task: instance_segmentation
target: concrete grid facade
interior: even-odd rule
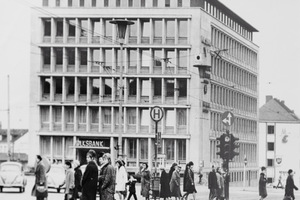
[[[224,111],[231,110],[236,116],[235,124],[230,129],[233,134],[240,138],[240,155],[230,165],[233,182],[242,181],[243,158],[246,153],[248,160],[247,178],[257,178],[257,149],[258,47],[252,42],[253,34],[257,30],[218,1],[191,0],[175,1],[144,1],[130,0],[126,1],[78,0],[43,0],[39,6],[32,8],[32,43],[31,74],[31,110],[30,128],[31,139],[36,145],[31,148],[31,163],[37,152],[48,157],[62,162],[66,160],[81,159],[88,148],[95,148],[99,152],[110,152],[116,158],[115,148],[118,139],[119,109],[120,49],[115,28],[109,21],[115,19],[128,19],[135,23],[128,27],[124,47],[124,62],[123,141],[123,150],[129,171],[136,171],[140,162],[146,162],[153,168],[154,148],[154,123],[150,117],[150,109],[157,104],[164,109],[164,117],[158,128],[162,136],[162,144],[158,151],[162,156],[161,160],[167,168],[175,161],[184,164],[191,160],[195,163],[197,169],[202,166],[203,171],[208,171],[212,164],[219,165],[221,160],[216,156],[216,138],[226,130],[220,119]],[[218,54],[218,50],[227,49]]]

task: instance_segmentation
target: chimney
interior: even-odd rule
[[[266,103],[272,99],[273,99],[273,96],[271,95],[267,95],[266,98]]]
[[[285,104],[285,101],[283,100],[280,102],[283,104]]]

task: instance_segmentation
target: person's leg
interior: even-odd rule
[[[137,198],[136,193],[133,193],[133,196],[135,200],[137,200]]]
[[[128,197],[127,200],[131,200],[130,199],[132,195],[132,193],[130,192]]]

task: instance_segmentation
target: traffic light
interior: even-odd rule
[[[222,158],[224,158],[224,153],[223,155],[224,151],[224,148],[223,150],[224,144],[224,134],[219,137],[215,139],[218,141],[217,148],[219,148],[219,150],[216,154],[220,156]]]
[[[237,144],[237,141],[240,139],[236,137],[235,138],[233,134],[230,134],[230,139],[231,137],[230,143],[231,141],[230,147],[231,145],[230,151],[230,155],[229,159],[232,160],[234,157],[239,155],[239,152],[234,152],[236,151],[234,150],[239,148],[239,144]]]
[[[230,159],[231,149],[231,138],[229,133],[227,132],[228,133],[224,134],[224,148],[223,146],[224,150],[224,155],[223,159],[229,160]]]

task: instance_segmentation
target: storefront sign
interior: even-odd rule
[[[104,145],[104,141],[100,140],[90,140],[86,139],[88,140],[77,140],[75,144],[76,147],[107,147],[105,146]]]

